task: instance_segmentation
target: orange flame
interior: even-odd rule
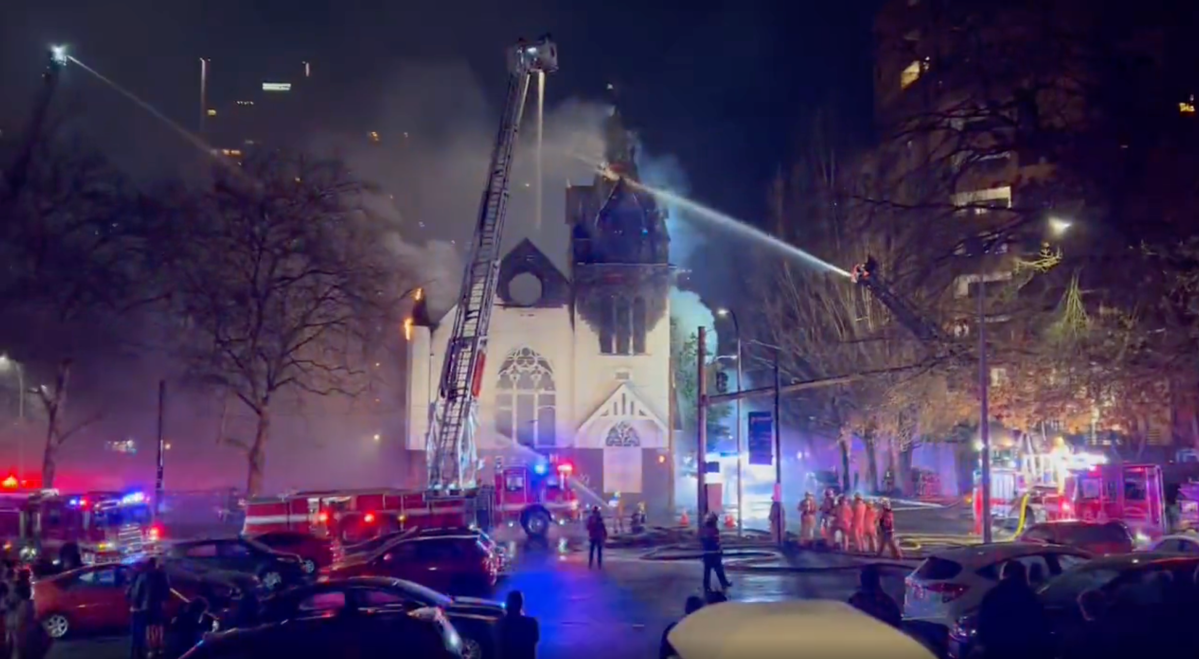
[[[412,318],[408,318],[404,320],[403,327],[405,339],[410,341],[412,338],[413,320]]]

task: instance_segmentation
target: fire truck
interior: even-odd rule
[[[1165,499],[1161,466],[1152,464],[1113,464],[1095,465],[1084,471],[1079,471],[1067,477],[1066,492],[1072,505],[1074,519],[1099,523],[1119,520],[1129,527],[1140,545],[1166,534]]]
[[[29,563],[53,564],[68,569],[82,565],[118,561],[126,556],[143,552],[158,540],[158,532],[152,521],[148,499],[140,492],[128,493],[98,492],[69,495],[51,489],[24,492],[12,491],[0,494],[0,532],[3,536],[5,557]]]
[[[427,492],[384,489],[300,492],[282,496],[252,498],[247,503],[243,532],[249,536],[287,530],[334,538],[344,543],[360,542],[385,533],[410,529],[467,527],[473,526],[488,530],[495,526],[520,524],[529,536],[544,537],[554,523],[564,524],[579,519],[579,502],[569,485],[574,466],[567,462],[551,463],[547,461],[526,465],[497,465],[493,482],[461,497],[429,496]]]

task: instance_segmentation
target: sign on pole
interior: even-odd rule
[[[751,412],[747,414],[748,426],[748,464],[753,465],[763,465],[768,466],[773,464],[773,416],[771,412]]]

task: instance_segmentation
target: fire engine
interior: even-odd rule
[[[243,533],[251,535],[287,530],[334,538],[345,543],[358,542],[385,533],[416,528],[445,528],[475,526],[487,530],[494,526],[520,524],[530,536],[544,536],[554,522],[563,523],[579,519],[579,503],[569,484],[574,468],[569,462],[538,462],[532,465],[497,465],[493,483],[479,488],[469,496],[453,498],[392,489],[300,492],[285,496],[255,498],[247,501]]]
[[[117,561],[128,555],[143,552],[158,539],[158,530],[152,523],[150,506],[145,496],[139,492],[122,494],[109,492],[66,495],[52,489],[25,492],[11,491],[0,494],[0,532],[3,536],[5,557],[26,562],[42,562],[55,563],[67,569],[81,565]]]
[[[1097,464],[1083,471],[1078,471],[1067,478],[1066,491],[1073,508],[1073,518],[1085,521],[1101,523],[1119,521],[1127,525],[1140,545],[1166,534],[1165,499],[1161,466],[1152,464],[1116,464]]]

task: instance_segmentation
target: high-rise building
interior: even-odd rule
[[[238,73],[222,76],[219,63],[205,63],[205,105],[203,112],[201,132],[204,139],[223,155],[238,159],[258,149],[277,147],[299,147],[315,125],[315,114],[309,104],[315,83],[312,65],[308,62],[298,62],[294,68],[277,75],[265,75],[251,84],[245,75]]]

